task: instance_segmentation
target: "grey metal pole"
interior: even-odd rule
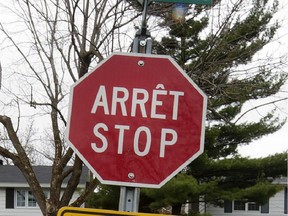
[[[132,50],[132,52],[137,53],[144,53],[151,54],[152,50],[152,40],[150,34],[150,33],[147,29],[147,23],[146,21],[148,4],[148,0],[144,0],[143,3],[142,19],[141,26],[140,30],[137,31],[135,37],[133,41]],[[121,187],[120,192],[119,207],[119,211],[136,212],[138,212],[139,208],[140,194],[140,188],[132,187]]]
[[[140,190],[139,188],[131,187],[121,187],[120,190],[119,209],[119,211],[134,212],[138,212],[139,208],[140,194]]]
[[[136,33],[135,37],[133,41],[132,50],[132,52],[137,53],[146,53],[151,54],[152,50],[152,41],[150,33],[147,29],[147,21],[146,21],[148,5],[148,0],[144,0],[143,2],[143,6],[142,17],[141,27]]]
[[[145,28],[146,31],[147,29],[147,24],[146,20],[147,14],[148,4],[148,0],[144,0],[143,2],[143,6],[142,17],[141,29]],[[145,34],[144,32],[141,34]]]

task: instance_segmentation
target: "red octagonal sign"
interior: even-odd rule
[[[163,185],[203,152],[204,144],[204,127],[207,99],[205,95],[177,64],[171,57],[167,56],[140,54],[121,54],[111,55],[93,70],[74,84],[71,89],[68,127],[67,132],[67,138],[70,145],[78,155],[93,172],[102,183],[106,184],[139,187],[151,187],[158,188]]]

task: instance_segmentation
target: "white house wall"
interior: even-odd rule
[[[0,213],[2,209],[5,208],[5,189],[1,188],[0,189]]]
[[[284,216],[288,214],[284,214],[284,190],[281,191],[274,195],[276,196],[270,198],[269,203],[269,213],[261,213],[257,211],[238,211],[232,210],[232,213],[224,213],[224,208],[217,207],[210,204],[207,204],[206,207],[206,212],[211,214],[213,216]]]
[[[281,215],[286,215],[288,214],[284,214],[284,192],[285,194],[284,190],[282,190],[273,197],[270,199],[269,204],[269,212],[271,212],[270,216],[271,214],[272,216],[272,214],[276,216]]]
[[[39,208],[40,207],[30,208],[23,208],[15,207],[12,209],[6,209],[6,188],[0,188],[0,216],[41,216],[42,214]],[[76,191],[71,200],[71,202],[75,201],[79,196],[79,193],[77,192]]]

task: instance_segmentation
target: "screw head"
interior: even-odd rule
[[[139,66],[144,66],[144,64],[145,64],[143,60],[139,60],[138,63]]]
[[[141,40],[140,42],[140,46],[145,46],[146,44],[146,40]]]
[[[132,180],[133,179],[135,178],[135,174],[133,172],[129,172],[131,173],[128,173],[128,178]]]

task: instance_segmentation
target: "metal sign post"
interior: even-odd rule
[[[139,208],[140,192],[140,188],[130,187],[121,187],[120,192],[119,207],[119,211],[134,212],[138,212]]]
[[[142,7],[143,8],[142,13],[142,18],[141,27],[136,33],[135,37],[133,41],[132,50],[132,52],[137,53],[144,53],[151,54],[152,50],[152,41],[150,33],[147,28],[147,20],[146,22],[148,4],[148,0],[144,0],[142,4],[143,4]]]
[[[136,33],[132,46],[132,52],[137,53],[142,53],[151,54],[152,50],[152,41],[150,33],[147,28],[147,20],[146,22],[148,4],[148,0],[143,0],[142,7],[142,18],[141,27]],[[139,208],[140,194],[140,188],[132,187],[121,187],[120,192],[119,207],[119,211],[134,212],[138,212]]]

